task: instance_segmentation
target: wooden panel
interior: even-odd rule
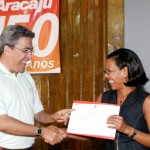
[[[109,1],[105,0],[60,0],[60,48],[61,70],[61,74],[50,74],[32,75],[36,83],[37,88],[41,99],[46,110],[50,113],[52,113],[58,110],[66,108],[71,108],[73,100],[82,100],[95,101],[97,97],[104,89],[104,85],[103,68],[106,55],[108,50],[112,47],[118,47],[122,45],[123,41],[123,0],[113,0]],[[41,138],[36,139],[35,148],[37,150],[98,150],[102,150],[102,139],[97,139],[89,141],[81,141],[73,139],[65,139],[62,143],[52,146],[45,144]],[[111,46],[109,48],[108,42]]]
[[[110,52],[115,50],[119,48],[124,46],[124,0],[111,0],[110,2],[109,0],[108,7],[108,51],[110,54]]]

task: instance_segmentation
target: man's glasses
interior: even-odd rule
[[[29,49],[31,48],[21,49],[14,46],[12,47],[15,48],[21,51],[26,55],[29,53],[32,55],[34,52],[33,48]]]

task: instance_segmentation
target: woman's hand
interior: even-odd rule
[[[125,122],[122,116],[116,115],[112,115],[108,118],[107,123],[109,128],[111,128],[115,129],[120,132],[127,134],[128,132],[128,126]]]

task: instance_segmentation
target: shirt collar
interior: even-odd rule
[[[4,74],[18,77],[22,74],[20,73],[19,72],[16,76],[16,73],[13,73],[9,72],[7,68],[0,62],[0,71]]]

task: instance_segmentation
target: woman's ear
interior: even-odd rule
[[[128,68],[126,67],[125,66],[122,70],[122,78],[123,78],[127,79],[128,75]]]

